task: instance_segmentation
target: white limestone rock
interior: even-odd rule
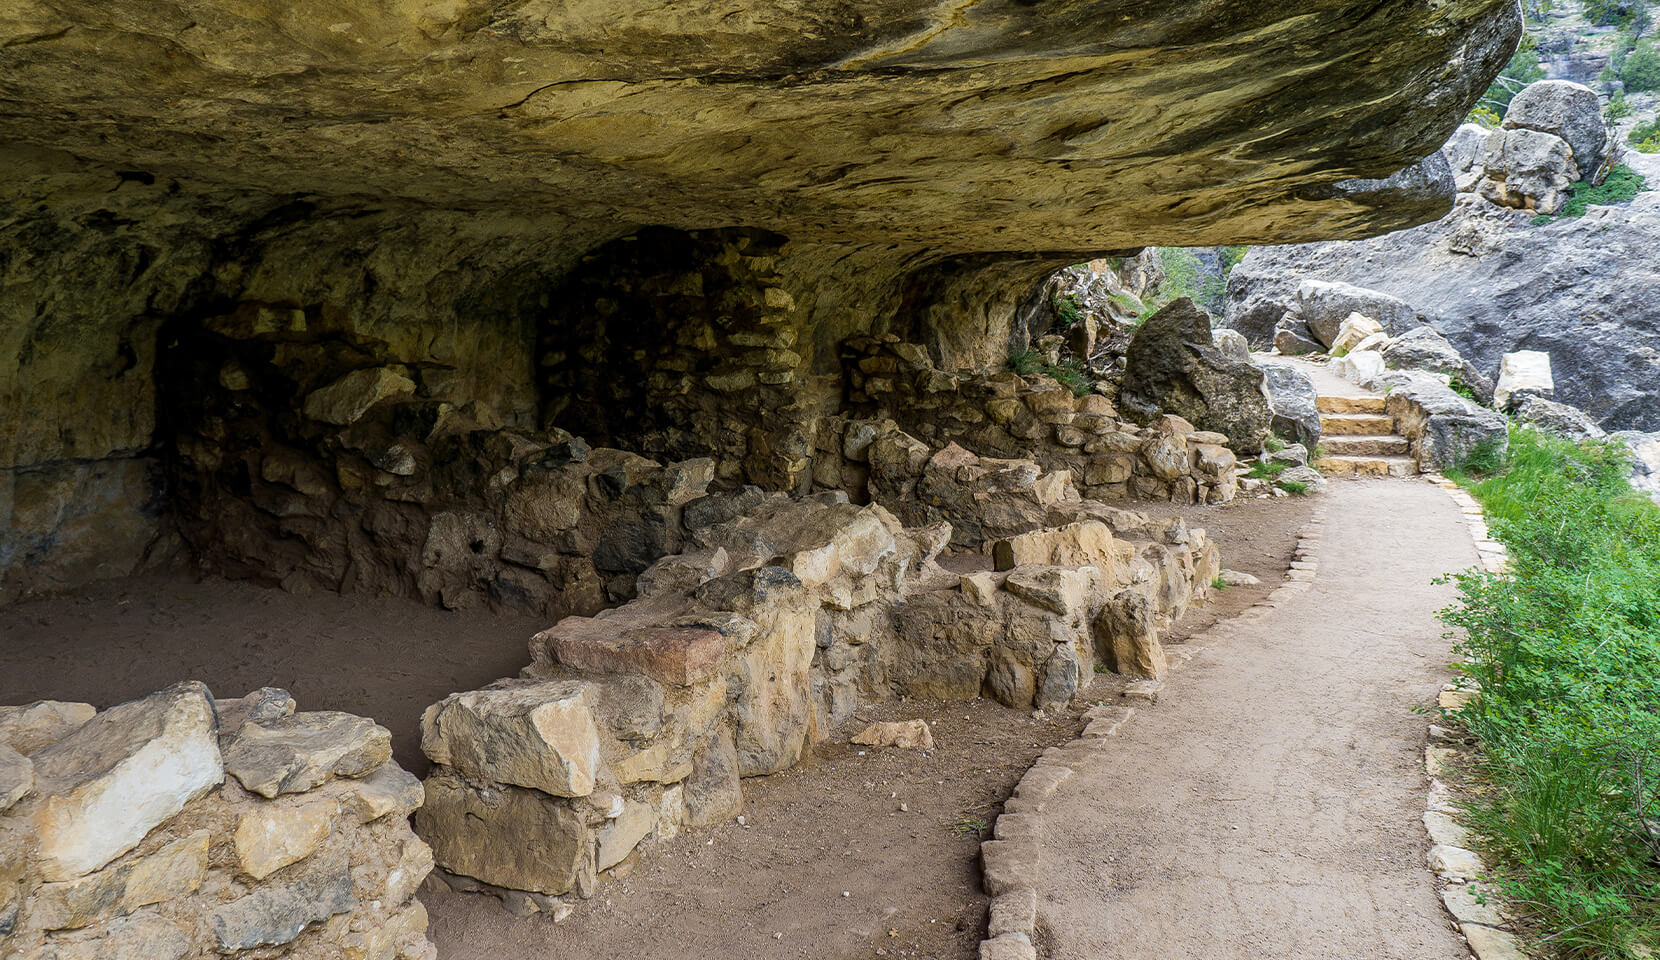
[[[322,711],[301,713],[269,721],[246,723],[225,748],[225,769],[249,791],[271,799],[281,794],[308,791],[335,777],[361,778],[387,762],[391,758],[390,732],[369,719],[339,712]]]
[[[532,788],[554,796],[579,797],[592,793],[600,761],[598,733],[587,694],[588,685],[578,681],[528,683],[509,681],[488,688],[454,694],[428,708],[422,719],[422,748],[429,758],[471,778]]]
[[[185,682],[103,712],[56,743],[37,752],[33,758],[39,805],[33,813],[39,836],[39,865],[44,880],[70,880],[98,869],[134,847],[154,827],[176,815],[185,805],[221,784],[224,775],[211,696],[201,682]]]
[[[1494,396],[1495,407],[1508,411],[1520,394],[1529,394],[1549,400],[1554,398],[1554,384],[1550,356],[1547,352],[1530,350],[1508,353],[1502,356],[1499,377]]]

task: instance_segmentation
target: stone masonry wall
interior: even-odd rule
[[[592,897],[599,879],[629,870],[639,844],[733,818],[742,810],[742,779],[787,770],[866,702],[896,697],[993,698],[1018,709],[1061,707],[1072,699],[1099,663],[1133,676],[1158,677],[1165,667],[1158,635],[1208,590],[1220,560],[1202,532],[1078,498],[1064,474],[1050,474],[1051,498],[1010,477],[1039,477],[1035,463],[983,461],[953,445],[927,458],[965,489],[960,504],[994,569],[962,577],[942,569],[935,558],[954,539],[951,523],[940,520],[910,527],[880,504],[856,505],[840,490],[798,498],[752,488],[704,496],[682,507],[687,549],[657,561],[639,579],[634,601],[589,617],[568,617],[530,640],[531,664],[520,677],[449,697],[426,711],[422,747],[435,764],[416,823],[452,887],[488,891],[536,909],[560,911],[559,897]],[[926,455],[928,448],[892,429],[871,445]]]
[[[1083,496],[1097,500],[1157,499],[1183,503],[1217,503],[1233,499],[1237,491],[1237,463],[1224,435],[1197,431],[1179,417],[1163,417],[1145,428],[1121,419],[1109,398],[1093,393],[1080,396],[1045,375],[1023,377],[1015,373],[948,372],[934,367],[922,347],[888,336],[848,338],[843,347],[850,417],[894,420],[904,431],[933,446],[955,443],[982,456],[1033,459],[1046,471],[1068,470]],[[833,449],[835,423],[820,423],[819,449]]]
[[[48,701],[0,709],[0,955],[18,960],[184,960],[229,956],[312,960],[434,960],[437,951],[426,938],[427,915],[414,893],[432,867],[431,851],[410,829],[407,817],[424,799],[420,782],[391,761],[390,733],[367,719],[334,712],[298,713],[286,692],[268,688],[237,700],[216,701],[201,683],[184,683],[96,714],[91,705]]]

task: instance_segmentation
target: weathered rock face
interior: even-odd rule
[[[1556,375],[1556,399],[1582,409],[1606,429],[1660,429],[1660,315],[1652,306],[1660,300],[1660,268],[1651,252],[1660,246],[1660,193],[1650,191],[1622,206],[1594,207],[1585,216],[1534,227],[1530,214],[1499,207],[1473,194],[1461,194],[1454,212],[1437,223],[1365,241],[1254,249],[1230,276],[1230,302],[1291,304],[1299,285],[1309,278],[1333,279],[1383,291],[1405,300],[1487,378],[1497,378],[1501,355],[1523,349],[1547,352]]]
[[[0,949],[7,957],[175,960],[259,950],[259,957],[304,959],[434,960],[425,911],[413,894],[432,866],[431,851],[411,832],[407,817],[423,800],[420,782],[379,753],[364,766],[340,767],[339,738],[287,736],[289,760],[325,774],[282,796],[264,797],[244,790],[220,761],[243,754],[242,743],[271,728],[301,724],[309,731],[379,729],[365,719],[339,714],[292,714],[293,700],[280,690],[261,691],[239,701],[216,701],[201,683],[184,683],[96,714],[87,704],[42,704],[0,709],[0,733],[29,748],[36,777],[0,811]],[[6,754],[22,757],[0,739],[0,792],[5,789]]]

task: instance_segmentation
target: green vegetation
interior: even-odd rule
[[[1509,547],[1510,570],[1504,576],[1471,571],[1455,575],[1460,603],[1442,612],[1442,620],[1466,634],[1457,649],[1471,659],[1458,667],[1479,685],[1479,694],[1457,717],[1483,746],[1477,797],[1468,806],[1469,819],[1497,872],[1496,887],[1526,913],[1524,932],[1552,956],[1590,960],[1636,960],[1653,957],[1652,946],[1660,941],[1660,695],[1660,509],[1628,486],[1626,452],[1618,443],[1573,443],[1520,427],[1512,429],[1509,463],[1471,486],[1495,535]]]
[[[1582,15],[1588,23],[1599,26],[1616,25],[1626,30],[1631,30],[1639,34],[1649,26],[1650,18],[1645,0],[1586,0],[1582,8]]]
[[[1222,591],[1228,589],[1230,585],[1224,579],[1219,573],[1213,579],[1211,583],[1211,588],[1217,591]]]
[[[1617,91],[1610,98],[1603,112],[1605,123],[1612,124],[1631,115],[1632,109],[1623,91]]]
[[[1521,45],[1511,59],[1485,92],[1467,119],[1490,128],[1498,125],[1516,93],[1530,84],[1545,77],[1545,70],[1541,67],[1536,41],[1532,35],[1524,35]]]
[[[1581,181],[1570,186],[1571,196],[1561,213],[1555,216],[1539,215],[1532,220],[1533,225],[1542,225],[1558,219],[1583,217],[1589,205],[1603,205],[1628,202],[1647,187],[1646,178],[1622,164],[1614,167],[1600,185]]]
[[[1477,401],[1477,398],[1472,389],[1456,374],[1449,374],[1449,388],[1455,393],[1468,400]]]
[[[1305,496],[1309,491],[1309,484],[1299,481],[1281,479],[1276,481],[1276,486],[1294,496]]]
[[[1084,316],[1084,310],[1073,297],[1057,294],[1052,297],[1051,306],[1058,323],[1064,327],[1068,327],[1082,320]]]
[[[1143,318],[1172,302],[1185,296],[1210,313],[1217,314],[1224,308],[1227,282],[1231,272],[1249,251],[1249,246],[1234,245],[1217,248],[1219,273],[1207,273],[1198,254],[1189,248],[1171,247],[1157,248],[1165,275],[1154,295],[1147,302]]]
[[[1011,355],[1008,361],[1009,369],[1022,376],[1046,374],[1073,392],[1075,396],[1085,396],[1093,390],[1094,382],[1080,360],[1068,358],[1057,364],[1049,364],[1037,350],[1027,349]]]
[[[1284,450],[1288,445],[1287,441],[1275,434],[1270,434],[1266,439],[1264,443],[1265,448],[1271,453],[1276,453]]]
[[[1627,139],[1639,152],[1652,153],[1660,153],[1660,115],[1645,123],[1638,123],[1627,135]]]
[[[1629,92],[1639,92],[1660,89],[1660,52],[1651,41],[1644,40],[1636,43],[1620,68],[1620,77]]]
[[[1269,461],[1257,460],[1244,475],[1249,478],[1263,480],[1275,480],[1288,468],[1289,464]]]

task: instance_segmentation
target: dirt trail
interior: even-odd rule
[[[1477,555],[1454,504],[1436,487],[1420,481],[1333,481],[1317,580],[1266,618],[1227,633],[1172,679],[1159,702],[1131,720],[1110,758],[1073,776],[1048,804],[1038,916],[1052,957],[1109,960],[1365,958],[1369,960],[1450,960],[1470,955],[1445,918],[1424,858],[1422,749],[1426,721],[1411,708],[1430,704],[1447,674],[1450,651],[1434,613],[1454,597],[1450,587],[1430,584],[1434,576],[1475,564]]]

